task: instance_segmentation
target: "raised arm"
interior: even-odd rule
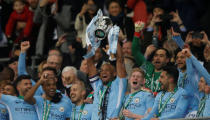
[[[183,49],[183,51],[182,51],[187,57],[187,59],[190,59],[192,63],[195,68],[199,73],[202,77],[203,76],[206,81],[207,84],[210,85],[210,74],[208,72],[200,63],[192,54],[189,49]]]
[[[88,5],[87,4],[83,4],[82,8],[80,12],[80,13],[77,14],[75,22],[75,28],[77,31],[85,29],[83,27],[83,23],[85,18],[84,15],[87,11],[88,9]]]
[[[30,47],[30,42],[28,41],[23,41],[25,42],[21,42],[21,46],[19,47],[21,47],[21,51],[18,62],[18,76],[25,74],[26,76],[28,74],[26,70],[26,53],[27,51]]]
[[[143,26],[140,26],[137,22],[137,25],[135,22],[135,32],[132,44],[132,55],[133,55],[136,62],[138,66],[141,66],[146,60],[144,56],[141,52],[141,48],[139,43],[140,41],[138,40],[140,40],[139,36],[140,38],[140,33],[139,32],[144,28],[140,28]]]
[[[94,64],[93,59],[94,56],[87,59],[87,64],[88,68],[87,66],[88,70],[88,76],[91,77],[92,77],[98,74],[97,70]],[[90,45],[88,48],[88,52],[89,51],[92,49]]]
[[[122,53],[122,49],[118,41],[117,50],[117,60],[116,64],[117,72],[117,76],[120,78],[125,78],[127,74],[126,73],[124,62],[124,61]]]
[[[40,85],[44,83],[44,81],[46,81],[46,79],[44,77],[44,75],[42,75],[39,81],[28,91],[24,97],[24,101],[25,101],[30,104],[32,104],[32,105],[36,103],[36,101],[34,97],[36,91],[40,86]]]
[[[92,88],[95,90],[97,89],[98,82],[96,81],[99,81],[99,78],[97,70],[95,64],[94,66],[93,57],[95,56],[88,58],[87,61],[88,75]],[[89,52],[91,50],[91,46],[89,46],[88,49]]]
[[[179,47],[179,48],[183,49],[184,45],[184,41],[182,39],[180,34],[175,32],[174,32],[173,28],[171,28],[172,34],[172,38],[176,43]],[[188,36],[189,38],[189,35]]]

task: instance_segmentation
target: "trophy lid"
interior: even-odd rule
[[[113,25],[112,20],[107,16],[102,16],[98,18],[94,24],[96,25],[95,35],[98,39],[99,40],[103,40],[107,35],[109,31]]]

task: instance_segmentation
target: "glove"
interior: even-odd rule
[[[135,21],[135,32],[139,32],[143,29],[145,24],[143,24],[145,23],[141,21],[137,21],[136,23]]]

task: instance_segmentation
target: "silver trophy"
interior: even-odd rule
[[[109,33],[110,30],[113,26],[113,24],[110,18],[106,16],[101,16],[95,21],[94,25],[95,23],[96,28],[95,32],[95,36],[98,40],[102,40],[106,38],[106,37]]]
[[[107,37],[109,45],[109,49],[107,53],[109,55],[116,54],[117,46],[118,37],[120,28],[118,26],[114,25],[113,24],[110,18],[106,16],[103,16],[103,14],[101,10],[99,10],[97,14],[91,21],[87,27],[86,32],[86,42],[88,47],[90,45],[92,48],[90,52],[89,52],[84,56],[82,56],[86,59],[91,57],[96,54],[95,53],[95,52],[100,45],[101,44],[101,40],[103,40]]]

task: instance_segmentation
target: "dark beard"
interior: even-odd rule
[[[62,99],[62,94],[59,92],[57,92],[52,98],[51,102],[57,103],[61,101],[60,100]]]
[[[106,85],[110,82],[116,79],[116,76],[107,81],[102,81],[104,86],[105,85]]]

